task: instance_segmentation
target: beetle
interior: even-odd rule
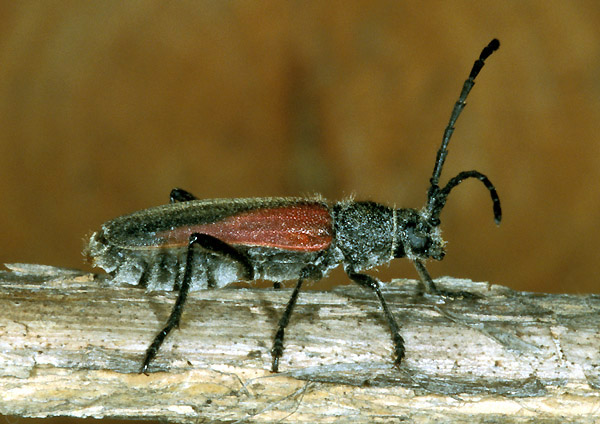
[[[399,366],[405,354],[404,341],[399,332],[399,327],[382,294],[379,280],[361,272],[398,258],[409,258],[415,266],[423,287],[427,293],[455,298],[476,296],[466,292],[447,292],[436,287],[425,266],[426,259],[442,260],[445,252],[440,230],[440,214],[452,189],[468,178],[474,178],[482,182],[492,196],[494,219],[498,225],[502,216],[500,202],[496,189],[487,176],[475,170],[460,172],[443,187],[438,185],[454,126],[465,105],[465,101],[485,61],[499,46],[499,40],[493,39],[483,50],[475,62],[453,109],[436,157],[425,206],[420,209],[397,209],[373,202],[348,200],[331,203],[321,198],[260,198],[200,200],[185,190],[175,188],[170,195],[170,203],[125,215],[104,223],[99,231],[92,235],[86,252],[95,265],[113,275],[115,281],[140,285],[149,290],[178,290],[178,296],[166,324],[147,348],[140,372],[147,373],[150,364],[169,332],[179,324],[189,291],[219,288],[241,280],[266,279],[277,283],[288,280],[297,281],[280,321],[273,341],[271,370],[277,373],[284,348],[284,334],[303,283],[307,280],[319,280],[340,263],[352,281],[373,291],[379,299],[391,333],[395,356],[394,365]]]

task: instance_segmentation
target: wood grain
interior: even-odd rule
[[[448,300],[419,295],[416,281],[398,280],[385,286],[385,295],[400,324],[407,349],[406,358],[398,370],[393,367],[390,335],[374,294],[355,286],[342,286],[327,292],[303,291],[287,332],[279,374],[270,373],[270,343],[291,290],[232,288],[191,293],[180,330],[170,335],[152,365],[150,375],[138,374],[144,351],[168,315],[177,293],[167,292],[148,293],[136,287],[113,285],[107,277],[51,267],[12,265],[13,272],[0,272],[0,414],[45,418],[51,416],[152,418],[180,422],[271,422],[281,420],[297,422],[387,422],[391,420],[419,422],[529,422],[530,418],[582,422],[596,422],[600,405],[600,363],[599,356],[600,296],[543,294],[516,292],[501,286],[448,278],[437,280],[443,288],[467,290],[483,296],[477,300]]]

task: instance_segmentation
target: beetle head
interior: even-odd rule
[[[481,181],[489,191],[492,199],[494,218],[497,225],[501,220],[501,210],[500,201],[495,188],[486,176],[477,171],[463,171],[453,178],[442,188],[432,183],[429,189],[427,205],[420,211],[413,209],[396,209],[396,235],[397,245],[394,249],[394,258],[406,257],[413,259],[431,259],[442,260],[445,254],[444,248],[445,244],[441,236],[440,223],[440,214],[446,203],[447,198],[451,190],[467,178],[475,178]]]
[[[441,231],[439,227],[439,220],[432,220],[429,215],[427,209],[419,211],[412,209],[398,209],[396,212],[397,219],[396,228],[396,235],[397,245],[394,250],[394,258],[407,257],[412,260],[434,258],[432,259],[441,260],[445,254],[444,248],[445,244],[441,236]]]

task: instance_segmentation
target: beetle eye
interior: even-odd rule
[[[425,253],[429,247],[431,243],[429,238],[426,233],[422,232],[415,228],[409,228],[407,231],[409,244],[411,249],[414,253],[421,254]]]

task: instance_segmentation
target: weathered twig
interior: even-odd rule
[[[0,413],[25,417],[74,416],[157,418],[178,422],[223,421],[376,422],[399,418],[420,422],[452,421],[485,422],[529,422],[532,416],[582,422],[596,422],[600,413],[600,296],[553,295],[515,292],[504,287],[447,278],[438,280],[442,288],[471,291],[483,297],[477,300],[447,300],[417,294],[417,282],[403,280],[386,285],[384,294],[400,323],[407,348],[406,358],[398,370],[393,365],[390,335],[374,294],[356,286],[343,286],[329,292],[303,291],[286,335],[280,375],[269,372],[271,340],[290,290],[235,288],[191,293],[180,330],[170,335],[152,365],[151,375],[138,374],[145,349],[168,315],[177,293],[148,293],[136,287],[110,286],[104,278],[79,272],[39,266],[15,266],[16,272],[0,272]]]

